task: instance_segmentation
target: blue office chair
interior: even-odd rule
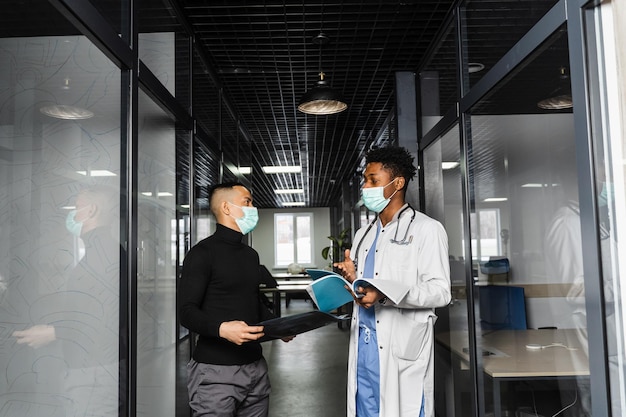
[[[483,330],[516,330],[527,329],[526,313],[524,292],[524,288],[520,287],[508,286],[488,285],[479,287],[479,309],[481,326]]]

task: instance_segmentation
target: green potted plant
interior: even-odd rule
[[[324,248],[323,247],[321,254],[324,259],[329,261],[328,267],[332,270],[332,266],[333,262],[338,261],[342,256],[344,250],[349,247],[348,243],[350,238],[350,227],[344,229],[340,232],[338,236],[327,236],[331,243],[332,244]]]

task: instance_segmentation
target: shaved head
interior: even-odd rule
[[[250,192],[243,184],[236,182],[228,182],[213,186],[209,191],[210,208],[218,223],[239,230],[234,219],[242,216],[240,207],[245,206],[252,206],[252,197]],[[234,218],[231,210],[235,211]]]

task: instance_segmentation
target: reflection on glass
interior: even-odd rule
[[[175,326],[176,310],[176,251],[171,242],[176,233],[176,179],[175,142],[176,134],[173,121],[146,94],[140,92],[138,110],[139,116],[138,211],[138,234],[139,250],[138,254],[137,299],[137,346],[137,414],[166,417],[174,415],[175,393],[176,331]]]
[[[206,68],[199,53],[194,48],[193,55],[193,65],[192,70],[193,78],[192,83],[194,87],[194,91],[202,91],[202,94],[193,94],[192,98],[193,100],[194,112],[198,125],[208,136],[217,140],[220,136],[220,94],[218,88],[211,78],[206,75]]]
[[[533,79],[545,69],[556,67],[567,54],[566,38],[558,33],[544,47],[473,108],[471,119],[471,151],[469,172],[474,199],[471,212],[472,250],[475,292],[478,296],[476,333],[479,350],[493,352],[479,360],[479,371],[482,376],[482,401],[486,411],[495,414],[521,412],[544,416],[561,415],[584,416],[589,410],[590,395],[584,296],[581,292],[582,277],[580,226],[577,210],[578,188],[574,147],[574,121],[570,110],[541,110],[536,100],[551,91],[549,83],[536,84]],[[519,94],[532,87],[539,87],[537,94]],[[518,92],[514,101],[510,99],[514,92]]]
[[[600,222],[600,241],[603,291],[607,340],[608,368],[610,379],[611,410],[613,416],[622,416],[626,407],[626,285],[621,276],[626,268],[624,252],[626,225],[626,186],[624,165],[626,150],[625,120],[615,115],[623,114],[626,108],[626,97],[623,93],[624,79],[616,60],[619,55],[623,53],[626,40],[621,22],[626,14],[623,2],[603,2],[595,7],[587,10],[585,23],[591,31],[596,31],[595,35],[588,38],[587,59],[598,67],[591,70],[598,73],[598,80],[591,83],[591,114],[599,116],[591,119],[597,193],[597,210]]]
[[[521,0],[503,3],[499,1],[485,0],[466,0],[461,7],[461,11],[463,31],[467,39],[464,45],[464,51],[465,61],[463,65],[465,93],[483,77],[494,65],[500,59],[534,26],[559,0]],[[490,24],[486,22],[497,22],[497,24]]]
[[[175,96],[175,81],[176,76],[175,69],[175,33],[171,32],[165,32],[161,33],[139,33],[139,57],[144,64],[150,69],[157,78],[170,93]]]
[[[153,2],[143,0],[135,3],[139,16],[149,16],[149,18],[138,18],[139,27],[138,42],[139,49],[138,54],[140,59],[171,94],[180,99],[182,103],[188,104],[188,93],[189,81],[187,77],[189,72],[187,36],[182,35],[183,30],[177,20],[166,7],[156,7]]]
[[[193,229],[195,232],[190,247],[212,234],[215,230],[216,224],[215,219],[210,210],[208,194],[209,187],[217,182],[218,176],[219,157],[208,150],[197,141],[194,141],[193,147],[194,151],[194,163],[195,169],[193,179],[194,183],[195,195],[193,218],[195,223]]]
[[[456,57],[457,53],[455,40],[456,36],[455,26],[450,26],[434,54],[419,74],[421,103],[422,129],[422,135],[426,134],[455,104],[458,99],[458,88],[456,68]]]
[[[4,68],[0,75],[0,203],[0,327],[2,335],[0,345],[0,415],[95,416],[118,415],[120,370],[120,257],[124,255],[119,239],[120,187],[120,71],[85,37],[30,37],[0,39],[0,60]],[[81,108],[93,116],[88,118],[52,117],[39,110],[51,106]]]
[[[448,307],[436,310],[438,317],[435,328],[437,341],[435,358],[436,368],[435,408],[438,415],[465,415],[471,411],[469,372],[461,370],[461,365],[467,370],[468,327],[464,247],[463,208],[462,203],[460,157],[460,144],[457,125],[446,134],[428,147],[424,152],[424,163],[425,205],[425,213],[441,222],[447,232],[448,238],[452,292],[452,301]],[[465,360],[465,365],[460,364]]]

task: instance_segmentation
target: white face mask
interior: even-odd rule
[[[393,183],[396,179],[395,177],[391,182],[384,186],[367,188],[362,188],[362,199],[365,206],[370,210],[374,212],[379,213],[388,205],[392,197],[396,194],[398,190],[395,190],[393,194],[388,198],[384,198],[384,189],[389,185]]]
[[[257,207],[238,206],[233,203],[228,203],[232,205],[241,209],[243,213],[243,217],[237,218],[229,214],[230,216],[234,218],[242,234],[246,234],[252,231],[256,227],[259,218]]]

